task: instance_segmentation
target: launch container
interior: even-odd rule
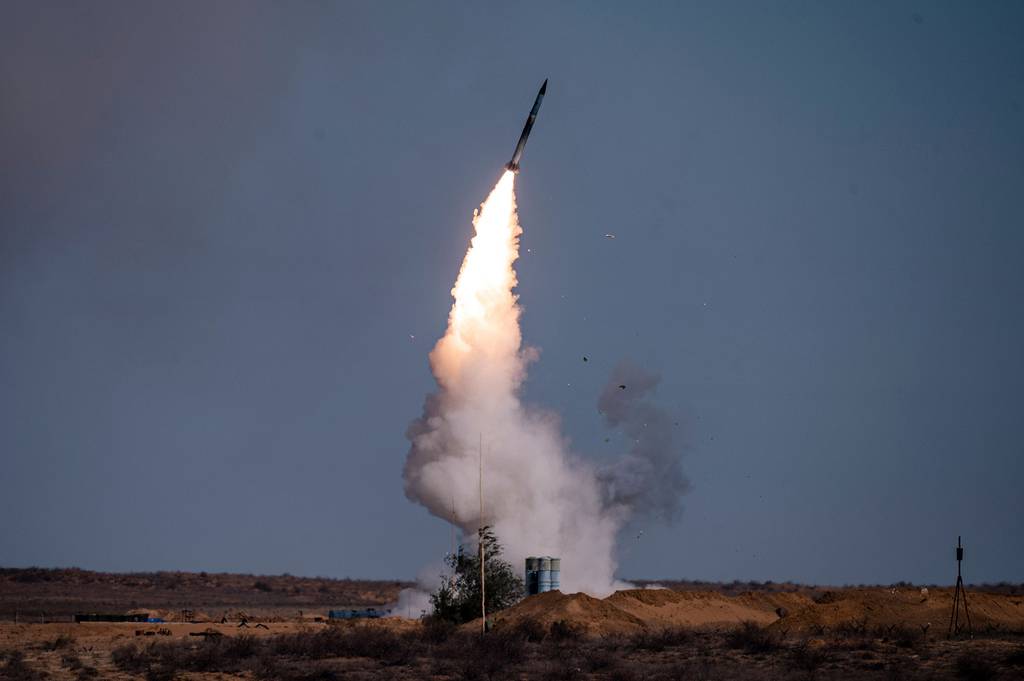
[[[525,564],[525,584],[527,596],[560,589],[560,559],[548,556],[534,557],[526,557]]]

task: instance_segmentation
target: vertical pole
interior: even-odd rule
[[[451,501],[451,514],[450,518],[451,530],[450,547],[452,557],[455,555],[455,525],[456,521],[455,512],[454,496],[452,494]]]
[[[961,573],[961,563],[963,563],[964,550],[961,546],[961,538],[958,534],[956,537],[956,592],[953,596],[953,611],[954,615],[953,630],[953,636],[959,633],[959,597],[964,589],[964,578]]]
[[[950,623],[946,637],[951,637],[958,632],[958,605],[961,583],[961,537],[958,535],[958,544],[956,552],[957,562],[957,579],[955,585],[953,603]]]
[[[481,432],[479,447],[479,482],[480,526],[479,533],[480,567],[481,607],[481,634],[486,633],[486,615],[485,592],[485,567],[484,528],[483,503],[482,484],[483,459],[482,436]]]

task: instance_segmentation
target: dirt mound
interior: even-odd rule
[[[792,592],[744,592],[735,597],[737,601],[754,608],[766,610],[774,613],[779,609],[783,609],[788,613],[794,613],[814,603],[813,599],[808,594]]]
[[[622,602],[631,604],[635,601],[648,606],[658,607],[679,602],[688,598],[690,594],[664,589],[631,589],[617,591],[605,600],[615,604]]]
[[[564,621],[590,635],[627,634],[648,630],[676,627],[716,627],[750,621],[765,625],[777,621],[776,609],[782,606],[792,611],[814,603],[804,595],[779,593],[747,594],[734,598],[715,592],[685,592],[657,589],[621,590],[602,600],[583,594],[566,594],[550,592],[529,597],[513,607],[496,614],[493,621],[499,626],[516,626],[525,621],[535,621],[547,630],[553,622]]]
[[[606,600],[601,600],[581,593],[571,594],[564,594],[558,591],[552,591],[528,597],[516,605],[498,613],[494,617],[495,626],[512,627],[529,620],[537,622],[547,630],[553,622],[564,621],[591,635],[631,633],[639,632],[645,628],[644,622],[635,616],[622,610]]]
[[[762,624],[774,622],[778,617],[775,613],[777,605],[766,599],[758,600],[753,597],[731,597],[715,592],[682,592],[646,589],[618,591],[607,598],[607,602],[632,615],[643,622],[650,628],[681,627],[710,627],[752,621]],[[779,594],[765,594],[765,596],[776,596]]]
[[[927,628],[932,633],[946,630],[952,605],[951,589],[933,589],[927,594],[918,589],[845,589],[829,592],[815,601],[805,594],[777,592],[749,592],[734,596],[711,592],[636,589],[619,591],[602,600],[585,595],[550,592],[528,597],[517,605],[494,615],[495,625],[506,627],[533,620],[547,630],[553,622],[564,621],[589,635],[628,634],[671,627],[714,628],[728,627],[749,621],[791,632],[840,631],[874,634],[897,627]],[[1024,632],[1024,596],[971,592],[967,597],[975,631]],[[779,618],[778,609],[784,609],[786,616]],[[479,621],[466,627],[479,628]]]
[[[944,630],[948,625],[952,607],[952,589],[929,589],[927,595],[918,589],[849,589],[830,592],[774,625],[791,631],[824,630],[839,630],[871,632],[892,627],[918,627],[935,631]],[[968,603],[972,623],[976,631],[994,630],[1020,632],[1024,631],[1024,597],[978,592],[969,592]]]

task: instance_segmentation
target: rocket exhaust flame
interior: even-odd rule
[[[516,213],[513,171],[506,171],[474,217],[475,233],[455,284],[447,332],[430,354],[430,365],[441,390],[427,398],[423,415],[407,430],[411,445],[404,472],[406,495],[442,519],[454,519],[468,538],[480,524],[491,524],[505,547],[508,559],[516,566],[528,555],[561,555],[566,566],[564,588],[605,594],[613,590],[613,545],[621,519],[602,510],[602,494],[594,471],[582,462],[569,460],[555,415],[525,408],[518,397],[528,364],[538,355],[536,350],[522,345],[514,263],[518,256],[520,229]],[[486,517],[479,518],[477,452],[481,432],[488,452],[483,491]]]
[[[521,565],[528,555],[559,555],[563,562],[563,591],[606,595],[623,584],[615,582],[615,536],[636,509],[649,513],[663,499],[678,506],[677,496],[686,488],[677,457],[663,454],[671,434],[654,448],[635,447],[621,466],[598,469],[570,454],[556,415],[523,405],[519,396],[529,363],[537,358],[538,350],[522,344],[515,268],[521,234],[514,193],[515,172],[507,169],[473,218],[474,234],[452,291],[454,300],[445,334],[430,353],[430,366],[440,389],[426,398],[423,414],[410,425],[406,434],[411,444],[403,472],[406,497],[425,506],[435,516],[458,525],[466,538],[473,538],[481,525],[492,525],[513,565]],[[614,412],[607,419],[609,427],[629,426],[639,417],[653,419],[648,402],[638,402],[644,391],[637,391],[636,396],[603,398]],[[481,434],[487,455],[481,493],[478,487],[478,456]],[[633,371],[627,366],[614,376],[617,382]],[[647,388],[653,388],[656,378],[646,377]],[[486,501],[482,512],[478,502],[480,493]],[[641,503],[646,495],[652,495],[646,506]]]

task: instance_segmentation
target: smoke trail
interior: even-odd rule
[[[422,416],[411,424],[406,434],[411,444],[404,470],[405,494],[435,515],[460,526],[465,536],[473,536],[480,524],[492,524],[514,566],[528,555],[556,555],[563,558],[562,590],[604,595],[615,589],[614,538],[635,507],[648,508],[640,486],[665,469],[656,442],[636,447],[618,468],[596,472],[593,467],[569,455],[555,414],[525,407],[518,398],[528,364],[538,356],[536,350],[522,345],[514,268],[521,232],[516,213],[513,172],[506,172],[473,218],[475,233],[452,292],[454,300],[446,332],[430,354],[430,364],[440,391],[427,397]],[[608,414],[627,409],[624,418],[608,416],[610,425],[624,424],[631,433],[632,414],[644,413],[646,403],[627,407],[611,399]],[[483,439],[483,518],[479,507],[477,467]],[[670,486],[664,489],[664,497],[650,502],[650,508],[667,508]]]
[[[619,461],[599,471],[598,477],[603,486],[606,506],[627,509],[632,512],[653,515],[669,522],[677,518],[681,510],[681,496],[690,489],[689,481],[683,473],[677,447],[673,447],[673,421],[666,411],[644,398],[653,392],[660,378],[627,361],[622,361],[613,371],[598,400],[598,409],[609,427],[621,429],[632,443],[629,452]]]

